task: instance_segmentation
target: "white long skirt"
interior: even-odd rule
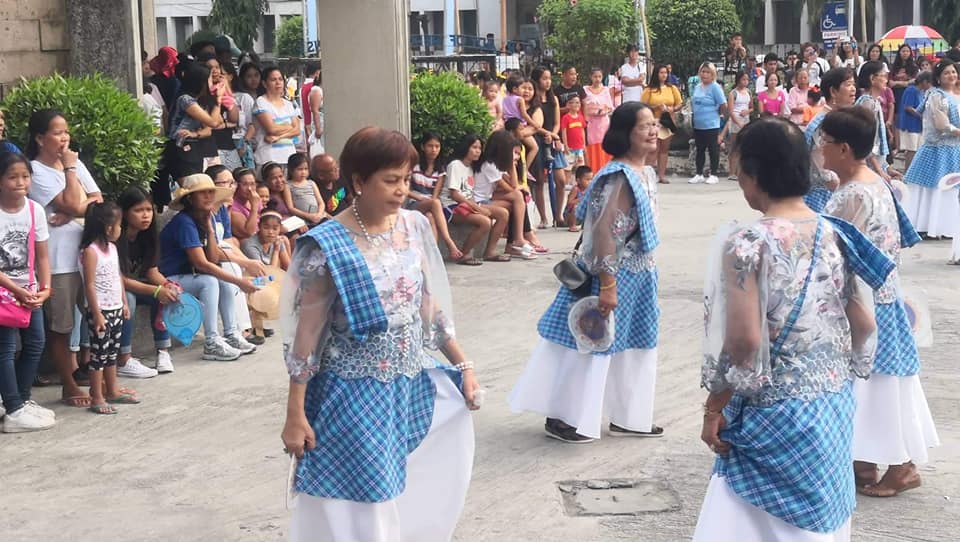
[[[593,438],[600,438],[602,418],[607,415],[611,423],[629,430],[646,432],[652,429],[656,375],[657,349],[633,349],[610,355],[583,354],[541,338],[520,378],[509,396],[509,404],[513,412],[535,412],[547,417],[559,419],[576,428],[579,434]]]
[[[937,188],[928,188],[913,184],[908,184],[908,196],[904,209],[917,232],[924,232],[931,237],[944,236],[953,237],[960,232],[960,204],[955,190],[942,191]]]
[[[428,373],[436,386],[437,392],[433,418],[429,432],[423,441],[407,458],[406,488],[400,496],[386,502],[370,503],[315,497],[304,494],[297,495],[291,523],[289,541],[297,542],[450,542],[464,505],[472,471],[474,451],[474,432],[472,418],[456,385],[440,369],[430,369]]]
[[[852,451],[854,460],[887,465],[898,465],[911,461],[922,464],[928,462],[928,448],[938,446],[940,442],[918,375],[904,377],[873,373],[868,380],[856,379],[854,389],[857,405],[854,421],[854,430]]]
[[[838,529],[829,533],[819,533],[802,529],[786,522],[749,503],[734,492],[729,486],[724,478],[714,474],[711,478],[699,517],[692,542],[848,542],[851,538],[851,523],[850,519]]]
[[[952,241],[951,253],[949,259],[951,261],[956,262],[960,262],[960,235],[955,235]]]

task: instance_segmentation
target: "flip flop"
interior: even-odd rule
[[[484,261],[491,262],[510,262],[512,259],[510,255],[504,254],[498,254],[498,255],[491,257],[484,258]]]
[[[138,404],[141,402],[135,395],[128,393],[124,393],[115,397],[106,399],[107,403],[114,404]]]
[[[866,496],[878,498],[887,498],[896,496],[903,492],[921,487],[922,483],[918,473],[915,478],[901,485],[896,487],[885,485],[885,480],[881,479],[879,483],[856,488],[857,492]]]
[[[462,258],[454,262],[458,265],[471,266],[482,266],[483,262],[475,258]]]
[[[61,403],[67,406],[78,408],[89,408],[91,405],[91,399],[89,395],[79,395],[75,396],[67,397],[60,399]]]
[[[115,408],[108,404],[104,404],[96,405],[91,404],[88,408],[89,411],[96,414],[105,415],[114,415],[118,412]]]

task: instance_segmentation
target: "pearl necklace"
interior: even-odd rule
[[[380,246],[379,239],[375,239],[367,230],[363,221],[355,204],[352,207],[354,216],[361,230],[362,235],[366,241],[372,248],[376,248]],[[393,222],[388,232],[389,236],[389,248],[395,260],[399,263],[400,257],[395,244],[395,236],[399,220],[399,215]],[[412,344],[412,335],[410,321],[403,324],[404,332],[404,338],[398,345],[402,354],[406,354],[408,349]],[[381,266],[383,272],[392,290],[396,287],[395,282],[384,258],[381,256],[377,258]],[[405,318],[412,313],[412,305],[409,299],[405,299],[400,306],[400,312]]]

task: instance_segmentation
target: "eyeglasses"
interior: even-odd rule
[[[835,144],[842,144],[842,142],[833,139],[829,139],[821,133],[816,135],[815,141],[817,146],[822,146],[830,144],[830,145]]]

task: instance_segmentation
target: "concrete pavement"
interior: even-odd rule
[[[537,340],[535,324],[557,289],[550,268],[576,240],[576,235],[559,229],[541,233],[544,243],[558,252],[533,262],[487,263],[479,268],[448,266],[455,296],[458,336],[478,368],[479,381],[489,390],[484,408],[475,415],[477,446],[473,482],[456,539],[463,542],[584,541],[634,540],[656,542],[689,541],[710,474],[711,454],[699,440],[700,406],[706,393],[699,389],[703,258],[715,228],[733,219],[749,220],[757,215],[744,204],[735,183],[690,186],[678,179],[661,190],[660,300],[663,311],[660,340],[656,422],[667,429],[663,439],[641,440],[606,438],[588,445],[567,445],[544,438],[540,416],[510,414],[505,399]],[[176,373],[145,381],[123,381],[141,391],[143,405],[124,406],[116,417],[98,416],[57,404],[59,389],[37,389],[36,400],[57,410],[58,424],[54,430],[36,434],[0,435],[0,538],[11,541],[84,539],[270,541],[285,539],[287,519],[283,498],[287,464],[279,437],[284,415],[286,378],[277,337],[254,354],[234,363],[201,362],[199,347],[175,350]],[[948,242],[927,242],[904,254],[903,281],[926,289],[934,321],[935,347],[922,350],[922,381],[944,445],[932,451],[931,463],[921,468],[925,486],[892,500],[859,499],[853,525],[855,541],[957,541],[960,530],[960,398],[956,354],[960,341],[960,268],[945,265]],[[598,478],[647,478],[667,484],[679,495],[679,510],[631,517],[585,518],[564,516],[557,481]]]

